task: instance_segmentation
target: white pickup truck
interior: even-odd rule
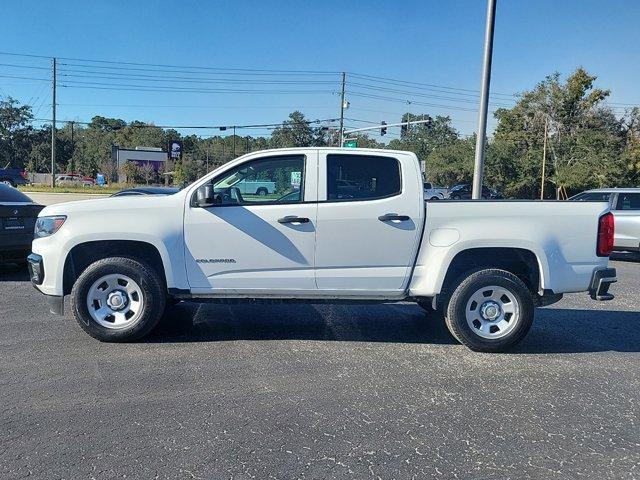
[[[421,172],[415,154],[401,151],[333,148],[294,148],[249,153],[223,166],[175,194],[164,196],[117,197],[47,206],[39,215],[29,262],[32,282],[48,299],[53,313],[63,313],[63,297],[70,294],[72,311],[80,326],[90,335],[102,341],[123,341],[141,338],[157,325],[167,303],[179,301],[350,302],[417,302],[427,310],[440,309],[453,336],[475,351],[500,351],[512,346],[526,336],[534,317],[534,307],[552,303],[568,292],[587,292],[596,300],[610,300],[609,285],[616,281],[615,269],[608,268],[608,256],[613,245],[613,218],[606,203],[518,201],[425,202]],[[277,197],[244,199],[236,183],[258,175],[275,183]],[[292,187],[291,178],[300,178],[300,183]]]

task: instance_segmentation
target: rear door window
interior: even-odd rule
[[[10,203],[21,202],[32,203],[32,200],[27,196],[18,190],[12,187],[0,184],[0,202],[5,202]]]
[[[327,159],[327,201],[358,201],[371,200],[390,197],[401,194],[401,182],[400,165],[397,159],[391,157],[345,154],[328,154]]]
[[[619,193],[616,208],[618,210],[640,210],[640,193]]]

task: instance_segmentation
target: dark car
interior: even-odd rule
[[[112,197],[127,196],[152,195],[171,195],[176,193],[181,189],[174,187],[137,187],[129,189],[122,190],[111,195]]]
[[[15,186],[28,184],[27,174],[24,170],[12,168],[7,168],[3,169],[0,169],[0,184],[3,184],[15,187]]]
[[[33,202],[30,198],[14,188],[4,184],[0,184],[0,263],[23,263],[30,252],[36,218],[44,207]]]
[[[458,200],[464,200],[472,198],[472,184],[457,184],[451,188],[449,194],[449,199]],[[504,197],[502,195],[491,189],[486,186],[482,186],[482,199],[501,199]]]

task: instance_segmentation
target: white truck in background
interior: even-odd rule
[[[32,282],[48,299],[53,312],[62,313],[64,295],[71,295],[71,308],[79,325],[90,335],[102,341],[124,341],[142,338],[159,322],[167,303],[180,300],[195,301],[394,302],[412,300],[428,310],[440,309],[451,332],[460,342],[477,351],[503,351],[520,341],[532,326],[534,307],[555,302],[566,292],[588,292],[593,300],[610,300],[609,286],[616,281],[615,270],[607,266],[613,242],[613,218],[605,202],[480,201],[425,203],[422,177],[416,156],[409,152],[371,149],[317,148],[294,148],[249,153],[223,166],[175,194],[166,196],[117,197],[48,206],[39,215],[29,262]],[[279,198],[245,197],[236,185],[248,176],[287,184],[281,179],[300,178],[300,184],[279,192]]]

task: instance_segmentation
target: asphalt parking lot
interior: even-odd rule
[[[26,271],[0,266],[0,478],[340,478],[539,478],[640,479],[640,258],[619,254],[614,262],[620,281],[613,289],[617,299],[607,303],[592,302],[585,294],[568,296],[555,306],[538,310],[533,329],[520,348],[509,354],[476,354],[453,342],[438,317],[429,317],[414,305],[338,306],[323,305],[231,306],[182,304],[171,309],[160,326],[147,341],[130,344],[102,344],[85,335],[72,319],[49,315],[41,296],[28,284]]]

